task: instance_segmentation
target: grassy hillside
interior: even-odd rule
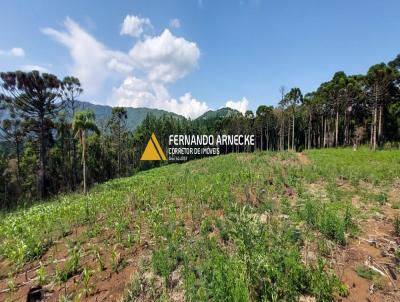
[[[371,152],[367,150],[328,149],[311,151],[301,154],[284,152],[272,153],[234,154],[192,161],[181,165],[174,164],[143,172],[132,177],[114,180],[97,186],[87,195],[73,194],[58,197],[51,201],[11,213],[3,213],[0,217],[0,300],[24,300],[30,288],[39,284],[50,301],[99,300],[107,296],[108,300],[139,301],[167,301],[297,301],[300,297],[304,301],[367,298],[396,300],[398,281],[394,278],[397,274],[400,251],[397,241],[400,234],[400,221],[397,217],[400,206],[400,151]]]

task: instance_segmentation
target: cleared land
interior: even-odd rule
[[[299,154],[286,152],[275,153],[234,154],[193,161],[180,165],[174,164],[140,173],[132,177],[110,181],[91,190],[87,196],[72,194],[58,197],[54,200],[22,210],[0,214],[0,301],[24,301],[31,288],[40,286],[39,294],[49,301],[136,301],[184,301],[282,301],[327,301],[331,300],[354,301],[399,301],[400,239],[400,151],[385,151],[373,152],[366,150],[329,149],[311,151]]]

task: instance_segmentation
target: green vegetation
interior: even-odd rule
[[[400,67],[398,57],[391,62],[372,65],[365,75],[348,75],[342,71],[336,72],[328,82],[322,83],[315,91],[304,93],[297,86],[289,89],[281,87],[281,97],[276,107],[261,104],[255,111],[248,110],[243,114],[236,110],[225,108],[207,112],[193,120],[160,110],[144,108],[108,107],[78,102],[84,89],[77,78],[67,76],[62,80],[51,74],[36,72],[0,72],[0,114],[2,118],[0,126],[0,208],[12,209],[65,192],[76,191],[113,178],[133,175],[139,171],[159,166],[165,163],[139,160],[153,131],[155,132],[164,151],[169,145],[169,134],[254,134],[255,146],[226,146],[220,149],[221,153],[274,150],[287,150],[298,151],[331,147],[358,147],[367,143],[372,150],[387,150],[399,148],[400,135],[398,130],[400,126]],[[86,129],[84,145],[81,133],[73,124],[80,116],[82,111],[89,115],[88,110],[97,124],[98,131],[93,131],[94,127]],[[377,204],[386,203],[386,191],[374,195]],[[79,153],[86,154],[85,162],[79,162]],[[80,165],[84,165],[86,173],[81,173]],[[338,193],[331,186],[333,194]]]
[[[378,274],[371,269],[364,265],[360,265],[355,268],[356,273],[361,277],[369,280],[373,280]]]
[[[85,195],[76,194],[62,195],[53,200],[9,213],[2,213],[1,229],[0,256],[15,263],[15,270],[21,270],[24,264],[52,253],[57,242],[67,243],[67,256],[64,263],[43,263],[37,274],[40,283],[56,281],[62,283],[78,274],[82,275],[80,293],[86,297],[94,293],[94,271],[116,273],[123,271],[130,263],[132,255],[138,261],[138,254],[150,255],[140,268],[143,272],[136,275],[127,289],[125,301],[133,301],[140,296],[152,300],[168,298],[171,294],[181,291],[188,301],[294,301],[303,295],[315,297],[319,301],[333,301],[337,295],[348,296],[348,287],[339,281],[327,256],[337,246],[347,244],[349,235],[357,234],[359,222],[365,216],[351,202],[351,196],[364,192],[366,187],[374,185],[376,195],[386,192],[400,172],[400,151],[372,152],[362,149],[355,152],[349,149],[307,150],[308,164],[301,163],[298,154],[290,152],[234,154],[192,161],[184,164],[173,164],[142,172],[132,177],[113,180],[95,187]],[[381,206],[372,196],[368,201],[375,206]],[[90,263],[82,263],[85,256],[94,260]],[[344,181],[349,186],[345,189],[340,188]],[[54,273],[49,269],[44,265],[53,265]],[[364,274],[360,268],[357,273]]]

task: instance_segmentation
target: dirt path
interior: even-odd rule
[[[304,153],[300,152],[301,153],[297,153],[298,159],[300,164],[302,165],[306,165],[310,164],[310,161]]]

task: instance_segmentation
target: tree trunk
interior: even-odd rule
[[[20,163],[20,156],[21,158],[20,151],[20,142],[18,138],[17,137],[15,141],[16,147],[17,164],[17,183],[20,184],[21,184],[20,179],[21,172]]]
[[[73,191],[76,189],[77,177],[77,157],[76,142],[74,138],[72,138],[72,189]]]
[[[83,174],[83,191],[85,195],[87,191],[86,176],[86,147],[85,134],[85,130],[83,130],[82,135],[82,156]]]
[[[324,119],[322,115],[321,119],[321,123],[318,127],[318,147],[320,148],[322,147],[322,143],[323,127],[323,123]]]
[[[294,140],[295,142],[295,117],[293,113],[293,119],[292,124],[293,122],[292,137],[292,150],[293,150],[297,149],[295,147]]]
[[[44,115],[42,112],[39,117],[40,123],[39,145],[39,159],[38,180],[38,190],[39,198],[42,199],[45,197],[45,142],[44,119]]]
[[[118,176],[121,177],[121,128],[119,124],[118,125]]]
[[[73,192],[76,188],[77,180],[77,158],[76,141],[74,137],[72,136],[71,140],[72,144],[72,178],[71,176],[72,182],[72,188]],[[73,119],[75,114],[75,100],[72,100],[71,105],[72,110],[72,114],[71,119]]]
[[[281,123],[280,138],[280,150],[281,152],[284,148],[284,121],[282,117]]]
[[[337,149],[338,145],[338,139],[339,123],[339,111],[337,108],[336,113],[335,129],[335,146]]]
[[[62,165],[62,169],[63,187],[64,185],[63,190],[66,191],[67,191],[68,186],[67,182],[67,178],[66,159],[65,140],[65,132],[64,125],[61,125],[61,139],[60,137],[61,142],[59,143],[61,143],[60,150],[61,148]]]
[[[378,97],[378,86],[379,85],[375,84],[375,99],[373,113],[372,133],[372,149],[375,150],[376,150],[376,146],[377,128],[377,115]]]
[[[344,119],[344,127],[345,125],[344,134],[344,145],[349,145],[349,126],[348,121],[349,117],[347,111],[347,107],[346,109]]]
[[[383,113],[383,109],[381,104],[379,107],[379,111],[378,128],[378,145],[381,146],[383,142],[383,134],[382,136],[383,128],[383,117],[382,119]]]
[[[288,133],[287,146],[287,150],[290,150],[290,138],[291,128],[290,130],[291,126],[290,121],[290,116],[288,119]]]
[[[309,117],[309,122],[308,137],[308,149],[311,149],[311,140],[312,124],[312,117],[310,112]]]
[[[326,118],[323,118],[323,148],[327,147],[326,146],[327,140],[327,125]]]
[[[377,141],[376,137],[377,139],[377,106],[375,106],[374,110],[373,127],[373,150],[376,150]]]

